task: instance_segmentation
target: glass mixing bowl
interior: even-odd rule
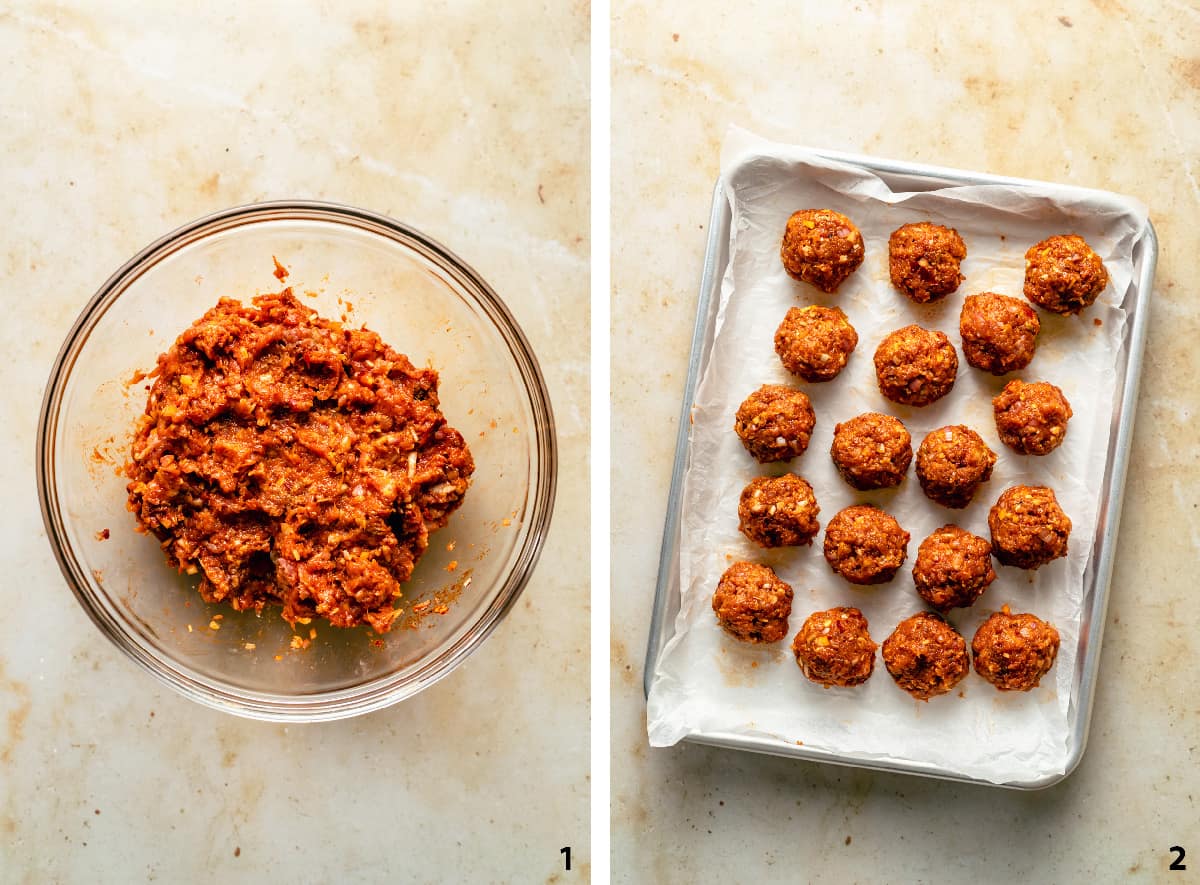
[[[490,634],[529,580],[547,531],[555,492],[556,450],[551,403],[536,360],[515,320],[495,293],[471,268],[442,246],[403,224],[360,209],[315,202],[272,202],[231,209],[186,225],[143,250],[115,273],[89,302],[66,338],[49,378],[38,429],[37,480],[43,518],[60,567],[80,603],[105,636],[150,673],[191,699],[238,715],[267,720],[314,721],[352,716],[393,704],[427,687],[454,669]],[[391,632],[379,637],[366,628],[338,629],[318,621],[292,629],[270,605],[260,615],[202,601],[192,579],[169,568],[155,538],[135,531],[121,472],[137,417],[145,407],[147,381],[131,383],[136,371],[147,372],[181,332],[225,295],[247,301],[257,293],[278,290],[273,256],[291,271],[285,283],[323,315],[370,328],[419,366],[427,362],[440,372],[439,398],[448,422],[463,433],[478,465],[464,504],[437,533],[404,591],[405,614]]]

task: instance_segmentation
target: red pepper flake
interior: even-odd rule
[[[1094,326],[1098,327],[1102,326],[1102,320],[1098,317],[1093,319],[1093,322]]]
[[[97,541],[103,541],[107,540],[112,536],[109,528],[105,528],[96,533],[96,537]]]

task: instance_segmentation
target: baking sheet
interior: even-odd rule
[[[1096,526],[1127,315],[1121,304],[1133,278],[1133,243],[1147,227],[1144,207],[1131,200],[1072,188],[987,185],[910,192],[856,166],[734,132],[725,145],[722,174],[733,210],[731,257],[719,299],[715,342],[695,398],[690,457],[683,486],[679,615],[650,681],[649,730],[652,745],[669,745],[688,735],[739,735],[836,753],[845,759],[895,761],[997,783],[1063,773],[1071,755],[1070,708],[1083,607],[1084,579]],[[908,572],[921,539],[949,520],[986,537],[986,512],[1002,489],[1019,482],[1050,484],[1074,523],[1070,555],[1033,573],[998,566],[998,579],[974,608],[950,614],[968,640],[979,623],[1005,601],[1055,622],[1064,641],[1055,670],[1030,695],[1001,695],[973,674],[953,694],[922,705],[896,688],[882,667],[862,689],[826,690],[803,680],[785,642],[765,649],[738,644],[719,631],[708,605],[713,586],[732,558],[769,562],[796,590],[791,631],[812,611],[843,603],[864,610],[880,642],[899,620],[922,608]],[[789,306],[807,303],[840,304],[860,333],[859,347],[842,376],[825,385],[803,385],[813,399],[818,424],[809,451],[790,465],[816,488],[823,525],[842,506],[865,500],[889,509],[912,535],[906,568],[888,586],[855,589],[828,570],[819,546],[762,552],[737,533],[736,499],[745,483],[761,471],[730,430],[737,403],[760,383],[790,381],[771,348],[772,333]],[[1038,355],[1026,371],[995,380],[961,363],[955,391],[934,406],[916,410],[887,403],[876,391],[871,355],[883,334],[911,322],[944,330],[956,344],[958,310],[964,295],[987,289],[1020,295],[1025,248],[1045,236],[1070,230],[1083,234],[1106,260],[1113,283],[1082,319],[1044,315]],[[966,423],[980,432],[1000,457],[992,479],[966,511],[950,511],[926,501],[912,473],[899,490],[860,494],[842,483],[827,456],[834,424],[867,410],[891,412],[906,422],[917,444],[927,431],[946,423]],[[834,297],[788,279],[778,261],[778,241],[788,214],[798,208],[826,206],[843,211],[861,227],[867,243],[867,261]],[[969,244],[960,291],[936,305],[914,306],[890,287],[886,267],[886,236],[901,223],[925,218],[956,226]],[[1022,458],[998,443],[989,400],[1010,377],[1050,380],[1063,387],[1075,410],[1066,443],[1046,458]],[[760,472],[781,473],[788,465],[774,465]]]

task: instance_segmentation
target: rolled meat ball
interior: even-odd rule
[[[842,510],[832,518],[826,528],[823,550],[825,558],[833,570],[851,583],[859,585],[884,584],[892,579],[905,560],[910,536],[891,515],[873,505],[853,505]]]
[[[747,451],[761,463],[789,460],[802,454],[808,446],[815,423],[815,416],[809,399],[805,393],[789,386],[766,384],[746,398],[737,410],[734,429]]]
[[[1060,646],[1060,637],[1055,627],[1028,613],[1012,614],[1007,604],[1000,611],[990,616],[977,630],[972,641],[972,650],[976,672],[1001,691],[1028,691],[1038,686],[1041,680],[1053,666]]]
[[[748,539],[765,548],[809,545],[819,530],[818,514],[819,510],[812,487],[805,479],[787,472],[779,477],[757,477],[748,484],[741,494],[738,507],[739,529]]]
[[[917,699],[927,701],[931,698],[948,693],[966,676],[970,669],[970,660],[965,639],[938,614],[922,612],[903,620],[883,643],[882,656],[886,669],[899,687]]]
[[[963,353],[968,364],[983,371],[998,376],[1027,367],[1035,355],[1037,337],[1040,331],[1040,321],[1036,311],[1026,302],[1016,298],[989,292],[968,296],[964,301],[960,316],[960,331]]]
[[[857,333],[842,310],[814,305],[802,308],[791,307],[774,335],[775,349],[787,371],[809,382],[820,382],[832,380],[841,372],[858,342]]]
[[[889,269],[892,284],[916,303],[926,303],[938,300],[955,291],[963,279],[959,266],[967,253],[965,243],[955,229],[928,222],[918,222],[904,225],[892,233],[889,239]]]
[[[956,351],[946,335],[940,331],[924,329],[914,323],[889,334],[881,343],[873,356],[879,390],[883,396],[894,402],[914,406],[925,406],[945,396],[953,387],[957,373],[958,361]]]
[[[861,265],[864,255],[864,242],[860,231],[845,215],[828,209],[809,209],[795,212],[788,219],[781,246],[781,259],[786,272],[795,279],[812,284],[823,292],[832,293]]]
[[[1068,423],[1073,414],[1070,404],[1060,388],[1047,382],[1026,383],[1015,378],[992,400],[996,427],[1001,441],[1020,454],[1029,455],[1046,455],[1064,442]]]
[[[913,458],[910,434],[901,421],[891,416],[872,412],[857,416],[836,426],[831,447],[831,457],[839,473],[848,484],[859,490],[870,490],[897,486],[903,479]]]
[[[801,670],[808,679],[826,687],[852,687],[866,682],[872,674],[877,646],[870,637],[867,620],[859,609],[851,607],[839,607],[824,611],[818,611],[809,616],[793,640],[792,649]]]
[[[1109,282],[1109,276],[1103,262],[1082,237],[1073,234],[1049,237],[1031,247],[1025,254],[1025,269],[1024,294],[1030,301],[1047,310],[1062,315],[1076,314],[1093,304]]]
[[[1027,569],[1035,569],[1067,554],[1072,522],[1060,508],[1053,490],[1048,488],[1018,485],[1004,491],[989,512],[988,521],[994,555],[1002,564]]]
[[[973,604],[996,578],[991,559],[992,547],[988,541],[954,525],[945,525],[935,531],[920,544],[912,573],[917,594],[931,606],[942,613],[956,607],[967,607]]]
[[[786,638],[794,591],[790,585],[780,579],[769,566],[743,561],[732,563],[721,577],[712,599],[712,606],[718,622],[723,629],[739,640],[752,643],[770,643]]]
[[[990,479],[997,457],[976,432],[963,425],[949,425],[931,431],[922,442],[917,453],[916,473],[925,494],[933,501],[949,508],[960,509],[968,505],[982,483]]]

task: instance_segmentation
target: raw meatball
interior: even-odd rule
[[[766,548],[803,545],[809,545],[819,530],[818,516],[819,510],[812,487],[805,479],[790,473],[777,477],[758,477],[751,481],[742,492],[738,507],[739,528],[749,539]]]
[[[1066,555],[1072,523],[1059,506],[1054,492],[1046,487],[1032,487],[1020,485],[1006,489],[989,512],[988,521],[994,554],[1002,564],[1028,569],[1035,569],[1055,559]]]
[[[921,612],[901,622],[882,645],[882,656],[885,666],[897,685],[915,698],[927,701],[931,698],[949,692],[966,676],[971,666],[964,638],[938,614]]]
[[[945,525],[935,531],[920,544],[912,573],[917,593],[930,605],[943,613],[954,607],[966,607],[972,605],[995,579],[996,575],[991,562],[991,545],[987,540],[972,534],[955,525]]]
[[[956,351],[944,333],[924,329],[916,325],[909,325],[888,335],[877,348],[874,359],[879,388],[884,397],[894,402],[916,406],[928,405],[950,392],[956,378],[958,363]]]
[[[799,666],[807,678],[826,687],[849,687],[863,684],[872,675],[877,645],[869,636],[868,623],[860,610],[850,607],[839,607],[824,611],[818,611],[808,617],[793,641],[792,648]]]
[[[781,258],[787,273],[795,279],[809,283],[826,293],[834,293],[842,282],[861,265],[864,255],[864,244],[860,231],[846,216],[828,209],[796,211],[788,220],[781,246]]]
[[[967,362],[974,367],[997,376],[1026,367],[1031,361],[1035,353],[1037,336],[1040,330],[1040,321],[1036,312],[1028,303],[1012,297],[989,292],[967,296],[960,313],[960,330],[963,352]]]
[[[1060,637],[1055,627],[1028,613],[1012,614],[1006,604],[1000,612],[994,613],[979,627],[971,643],[976,672],[1001,691],[1028,691],[1038,686],[1040,680],[1052,667],[1059,649]]]
[[[809,398],[800,390],[786,386],[767,384],[748,397],[737,410],[734,428],[746,449],[761,463],[789,460],[803,453],[808,446],[815,423],[815,417]]]
[[[931,431],[922,442],[917,453],[916,473],[924,492],[931,500],[950,508],[961,509],[969,504],[980,485],[990,479],[997,457],[975,431],[963,425],[950,425]]]
[[[712,600],[712,606],[719,624],[728,632],[739,640],[754,643],[772,643],[786,637],[794,592],[790,585],[780,579],[769,566],[740,561],[732,564],[721,577]]]
[[[901,482],[912,460],[911,436],[903,424],[896,418],[878,413],[867,413],[838,424],[835,429],[831,450],[831,456],[841,476],[853,487],[860,490],[869,490],[896,486]]]
[[[961,237],[955,229],[927,222],[904,224],[889,237],[889,267],[892,284],[916,303],[933,302],[955,291],[964,278],[960,271],[960,263],[966,256],[967,250]]]
[[[1109,277],[1102,261],[1081,236],[1073,235],[1052,236],[1033,246],[1026,252],[1024,294],[1031,302],[1054,313],[1066,315],[1078,313],[1092,304],[1107,285]]]
[[[774,336],[775,349],[787,371],[809,382],[829,381],[840,373],[858,342],[858,335],[841,309],[816,306],[810,306],[803,308],[790,308]]]
[[[824,538],[824,556],[833,569],[851,583],[861,585],[879,584],[890,581],[905,560],[910,534],[902,529],[894,518],[879,508],[869,505],[855,505],[843,509],[830,520]]]
[[[997,431],[1002,442],[1023,455],[1045,455],[1057,448],[1064,440],[1068,422],[1073,412],[1061,389],[1047,382],[1026,383],[1015,378],[992,400]]]

